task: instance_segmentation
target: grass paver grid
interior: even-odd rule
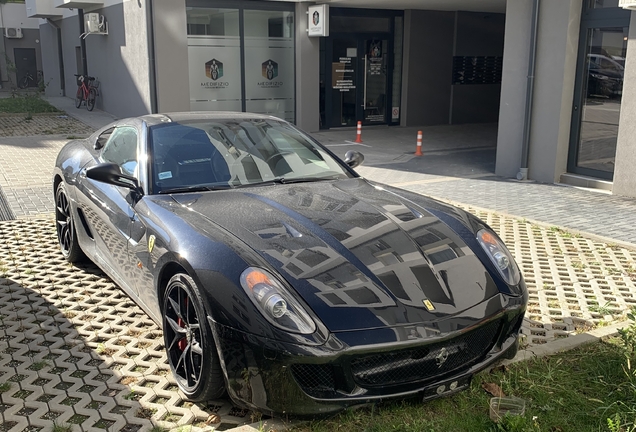
[[[31,428],[50,428],[53,422],[71,424],[75,430],[91,430],[107,427],[111,431],[150,430],[153,424],[169,428],[185,424],[212,429],[204,423],[214,413],[222,419],[219,429],[250,422],[249,413],[236,409],[227,400],[201,405],[185,401],[178,391],[166,360],[161,331],[128,297],[93,265],[71,266],[63,258],[58,250],[53,219],[46,218],[0,222],[0,392],[6,382],[11,387],[0,394],[0,416],[3,424],[14,432]],[[529,345],[541,344],[622,318],[625,310],[636,304],[635,251],[576,236],[556,228],[545,227],[486,211],[465,207],[484,220],[497,231],[510,248],[523,271],[528,287],[530,301],[522,330]]]
[[[223,423],[213,425],[226,429],[250,421],[249,413],[235,408],[228,400],[212,401],[205,404],[193,404],[186,401],[178,391],[167,362],[161,332],[145,313],[93,265],[72,266],[63,259],[58,250],[53,221],[49,219],[26,220],[0,222],[0,392],[0,426],[16,432],[32,427],[51,429],[54,423],[71,425],[74,430],[149,431],[155,424],[170,429],[182,424],[198,425],[194,430],[212,430],[206,423],[212,414],[218,415]]]

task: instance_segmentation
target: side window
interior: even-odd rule
[[[116,163],[121,169],[122,173],[132,176],[136,176],[137,160],[137,132],[135,128],[127,127],[119,127],[114,130],[105,145],[101,154],[102,161]]]

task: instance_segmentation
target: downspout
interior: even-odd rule
[[[61,95],[64,96],[66,95],[65,90],[64,65],[63,55],[62,34],[61,28],[50,19],[48,17],[46,20],[52,27],[56,29],[57,41],[58,50],[59,66],[59,74]]]
[[[533,8],[531,28],[530,45],[527,82],[526,101],[526,105],[524,117],[524,125],[521,162],[520,172],[516,175],[518,180],[527,180],[528,168],[529,150],[532,115],[533,96],[535,67],[536,63],[537,35],[539,16],[539,8],[540,0],[533,0]]]
[[[88,75],[87,59],[85,38],[80,36],[80,42],[82,59],[83,75]],[[78,9],[78,13],[80,29],[80,35],[84,35],[86,31],[85,28],[84,13],[84,9]]]
[[[147,42],[149,61],[148,67],[149,79],[150,105],[152,115],[153,114],[158,112],[156,77],[155,50],[154,35],[153,12],[153,7],[152,0],[146,0],[146,12],[147,34]]]

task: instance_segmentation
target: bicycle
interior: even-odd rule
[[[82,102],[86,101],[86,106],[88,111],[92,111],[94,108],[96,100],[98,93],[98,86],[93,84],[96,78],[85,75],[81,75],[75,74],[74,76],[78,78],[79,83],[78,88],[76,95],[75,102],[76,108],[81,108]]]
[[[26,71],[23,77],[20,81],[18,85],[19,89],[25,89],[29,86],[30,82],[35,82],[35,78],[31,75],[29,71]],[[38,80],[37,82],[39,87],[41,82],[43,82],[43,72],[40,70],[37,71],[37,76]]]

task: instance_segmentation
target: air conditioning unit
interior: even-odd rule
[[[619,7],[626,9],[636,10],[636,0],[619,0]]]
[[[97,13],[85,13],[86,25],[86,33],[104,33],[106,29],[105,26],[105,21],[104,16]]]
[[[23,37],[22,30],[21,28],[5,28],[4,35],[7,38],[21,38]]]

